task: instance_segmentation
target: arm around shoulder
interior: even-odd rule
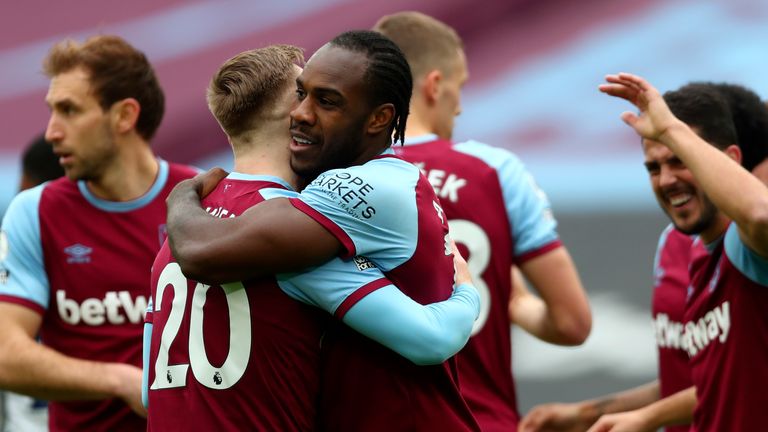
[[[291,205],[287,199],[272,199],[250,208],[238,217],[222,219],[211,217],[198,204],[190,205],[191,198],[187,197],[179,207],[169,208],[168,221],[169,244],[176,259],[185,275],[191,279],[207,283],[218,284],[281,272],[295,271],[308,266],[320,264],[338,254],[340,246],[338,240],[314,220]]]
[[[470,283],[457,286],[451,297],[444,301],[427,305],[421,305],[408,297],[393,285],[388,285],[366,296],[353,306],[343,317],[344,323],[370,338],[389,348],[418,365],[440,364],[455,354],[468,342],[475,319],[479,315],[480,299],[476,290]]]

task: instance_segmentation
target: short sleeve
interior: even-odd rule
[[[742,240],[738,231],[738,227],[735,223],[731,223],[725,234],[724,243],[725,252],[728,258],[739,271],[749,279],[756,283],[764,286],[768,286],[768,261],[749,248]]]
[[[0,300],[20,304],[36,310],[42,313],[48,308],[50,297],[50,289],[43,259],[40,228],[39,209],[39,204],[45,184],[22,192],[13,199],[3,219],[0,243]]]
[[[361,166],[325,172],[314,181],[296,198],[290,200],[292,205],[318,222],[337,238],[344,248],[343,258],[350,258],[357,255],[364,255],[385,271],[398,266],[413,254],[416,247],[418,223],[415,193],[420,171],[414,166],[397,158],[380,158]]]
[[[351,259],[335,258],[321,266],[313,268],[301,273],[282,274],[277,276],[278,284],[284,292],[295,299],[318,307],[341,319],[348,310],[361,299],[372,292],[380,288],[391,284],[374,264],[364,257],[357,256]]]
[[[472,141],[455,145],[456,150],[479,158],[496,170],[499,180],[506,210],[514,240],[514,255],[519,262],[560,245],[559,237],[556,230],[557,224],[552,211],[550,203],[546,195],[518,157],[506,150]]]

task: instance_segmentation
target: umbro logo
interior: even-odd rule
[[[81,244],[77,243],[68,247],[63,250],[67,255],[67,263],[72,264],[76,264],[89,263],[91,259],[90,255],[92,251],[92,248],[85,246]]]

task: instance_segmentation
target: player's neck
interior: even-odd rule
[[[152,186],[157,178],[159,168],[159,164],[146,141],[125,144],[122,149],[128,149],[121,152],[104,171],[100,178],[87,181],[87,187],[96,197],[106,200],[120,202],[135,200],[144,195]]]
[[[424,120],[418,111],[412,111],[409,116],[406,127],[405,136],[407,138],[412,138],[430,134],[437,134],[433,127],[431,127],[430,123]]]
[[[710,227],[700,233],[701,241],[705,244],[710,244],[721,238],[726,231],[731,221],[729,218],[720,212],[715,219]]]
[[[247,143],[236,139],[231,139],[234,152],[234,171],[245,174],[258,175],[269,175],[278,177],[286,181],[296,190],[299,178],[290,167],[290,155],[287,144],[282,142],[284,140],[277,140],[272,137],[265,137],[261,138],[252,136]]]

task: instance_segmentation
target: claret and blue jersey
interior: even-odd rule
[[[298,197],[291,200],[292,204],[328,229],[344,246],[346,256],[363,255],[374,264],[409,297],[423,304],[444,300],[450,296],[453,279],[453,263],[448,234],[448,221],[439,200],[428,182],[415,166],[395,156],[390,149],[380,156],[360,166],[328,171],[317,178]],[[478,426],[459,392],[456,364],[453,358],[443,364],[432,366],[417,366],[386,348],[371,341],[343,325],[333,325],[324,339],[323,389],[320,406],[321,427],[326,430],[345,431],[368,430],[479,430]],[[350,296],[341,307],[348,308],[360,299]]]
[[[484,431],[515,430],[519,417],[511,365],[511,340],[508,308],[511,292],[510,268],[562,246],[556,230],[557,225],[548,200],[520,160],[509,151],[474,141],[458,143],[440,139],[434,134],[407,139],[405,145],[394,148],[397,153],[421,169],[439,198],[450,226],[450,233],[465,257],[481,297],[481,312],[469,343],[457,356],[461,380],[461,392]]]
[[[768,421],[764,383],[768,382],[768,367],[744,367],[744,361],[757,365],[768,365],[768,314],[768,260],[756,254],[741,240],[737,225],[732,222],[722,238],[706,246],[709,252],[693,260],[691,266],[691,292],[687,300],[685,316],[685,347],[689,354],[693,381],[696,386],[698,402],[694,415],[692,431],[763,430]]]
[[[39,312],[43,317],[40,334],[43,344],[69,356],[99,361],[126,363],[141,367],[141,340],[144,311],[147,305],[149,276],[148,271],[165,237],[166,198],[175,184],[196,174],[193,168],[160,161],[158,177],[145,195],[130,202],[104,201],[93,195],[83,181],[75,182],[62,178],[20,193],[12,202],[3,220],[3,231],[7,247],[0,264],[4,277],[0,284],[0,301],[15,303]],[[137,416],[121,401],[113,399],[101,401],[50,402],[50,430],[137,430],[145,427],[145,420]]]
[[[150,332],[148,357],[149,423],[151,429],[162,430],[179,426],[180,422],[194,428],[208,427],[220,430],[240,430],[244,427],[261,430],[311,430],[314,426],[321,374],[320,339],[327,346],[326,321],[329,317],[321,309],[397,351],[410,352],[409,341],[390,335],[400,333],[387,331],[387,327],[409,326],[428,316],[430,311],[414,309],[392,294],[392,284],[372,262],[360,256],[349,259],[334,258],[326,264],[297,273],[211,287],[184,279],[166,243],[154,263],[152,281],[152,305],[147,316]],[[235,217],[266,199],[297,197],[280,178],[232,173],[201,203],[215,217]],[[452,316],[465,323],[467,337],[478,308],[476,294],[465,299],[454,294],[456,309],[446,303],[428,306],[436,308],[437,322],[454,333],[456,326],[444,324]],[[397,304],[397,308],[386,307],[393,322],[389,325],[373,312],[385,304]],[[187,408],[190,404],[197,414],[181,420],[166,413]],[[439,282],[446,299],[452,292],[452,260],[451,272]],[[454,342],[446,345],[452,354],[461,347]],[[438,284],[431,275],[422,289]],[[440,256],[445,257],[444,240],[440,237]],[[369,294],[385,291],[389,299]],[[420,354],[415,351],[410,360],[416,361]]]

